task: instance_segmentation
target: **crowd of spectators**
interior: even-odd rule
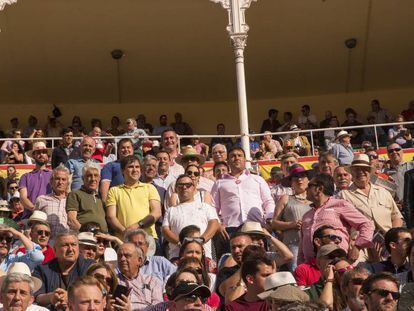
[[[75,118],[71,128],[60,129],[61,143],[52,149],[45,140],[33,140],[23,156],[33,160],[34,169],[19,176],[13,163],[7,167],[7,177],[1,180],[5,187],[0,193],[0,310],[120,310],[173,311],[196,310],[333,310],[335,311],[414,310],[414,242],[412,238],[414,222],[413,190],[414,162],[406,162],[400,127],[389,128],[386,149],[388,160],[380,158],[375,147],[364,145],[360,152],[354,153],[355,138],[364,132],[339,130],[326,136],[336,138],[329,149],[318,154],[318,160],[310,170],[301,165],[300,156],[309,154],[310,146],[306,136],[297,131],[286,137],[273,137],[274,127],[296,130],[317,126],[317,121],[305,104],[297,124],[280,125],[272,110],[262,128],[265,133],[262,143],[268,152],[281,161],[272,168],[269,180],[265,180],[258,171],[248,168],[245,151],[229,138],[217,137],[208,145],[194,139],[179,145],[179,136],[193,131],[179,113],[170,128],[166,116],[161,116],[158,128],[147,124],[144,116],[127,119],[124,130],[115,118],[106,133],[122,137],[113,142],[101,139],[102,127],[97,121],[88,135],[84,132],[79,118]],[[378,122],[389,122],[392,117],[384,110],[374,108],[372,114]],[[324,124],[336,126],[338,119],[328,114]],[[159,133],[161,140],[148,140],[148,133]],[[55,120],[48,133],[53,132],[61,125]],[[204,164],[211,154],[213,169]],[[38,131],[32,117],[32,128],[25,133]],[[221,123],[217,129],[224,135],[225,127]],[[347,124],[356,123],[348,114]],[[260,153],[261,145],[250,144]],[[373,101],[373,108],[380,104]]]

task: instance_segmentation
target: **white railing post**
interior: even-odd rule
[[[379,147],[379,142],[378,137],[377,128],[374,124],[374,129],[376,144],[376,148],[378,151]]]
[[[312,130],[310,131],[311,137],[311,144],[312,156],[316,155],[315,154],[314,148],[314,144],[313,131]]]

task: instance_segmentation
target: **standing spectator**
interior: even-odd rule
[[[379,124],[385,123],[389,123],[393,119],[392,115],[386,110],[387,109],[381,108],[379,100],[375,99],[371,101],[371,104],[372,110],[369,114],[369,116],[374,116],[377,123],[381,123]]]
[[[338,161],[340,165],[350,165],[354,157],[353,150],[351,143],[351,136],[347,131],[341,130],[337,135],[337,143],[333,145],[332,149],[331,150],[332,153]]]
[[[182,175],[177,179],[175,187],[179,198],[180,204],[177,205],[167,210],[163,221],[163,225],[162,229],[165,237],[169,242],[169,259],[178,257],[179,247],[180,246],[179,235],[180,231],[185,227],[189,225],[195,225],[199,227],[202,233],[201,237],[206,244],[204,246],[207,258],[212,258],[211,245],[210,239],[212,238],[218,229],[219,225],[217,213],[212,206],[202,202],[195,202],[194,200],[195,186],[191,178],[186,175]]]
[[[65,128],[62,132],[62,137],[61,144],[53,149],[52,156],[51,164],[53,169],[61,164],[66,165],[69,159],[74,159],[80,157],[80,152],[79,148],[78,148],[73,145],[73,130],[70,128]]]
[[[368,311],[374,311],[383,310],[396,311],[398,302],[400,295],[399,290],[400,284],[397,278],[391,274],[384,272],[380,273],[369,276],[363,283],[360,291],[364,298],[364,301]]]
[[[317,128],[317,120],[315,115],[310,113],[310,106],[308,105],[303,105],[301,108],[301,113],[302,113],[298,118],[298,126],[302,129],[308,129]]]
[[[312,201],[311,210],[305,213],[302,219],[302,224],[300,232],[301,237],[298,258],[298,262],[309,261],[313,259],[315,255],[312,240],[313,232],[321,226],[326,225],[333,225],[337,234],[342,240],[339,246],[347,252],[350,252],[351,259],[356,260],[359,255],[359,249],[372,246],[372,240],[374,229],[373,224],[351,204],[347,201],[334,198],[334,185],[332,176],[324,174],[319,174],[312,178],[308,184],[307,193],[307,198]],[[352,229],[358,230],[359,234],[355,242],[355,246],[350,247],[350,238],[349,233]]]
[[[397,124],[399,125],[395,125],[388,130],[388,140],[391,142],[395,142],[401,145],[405,144],[406,140],[404,139],[404,135],[405,135],[407,131],[407,127],[406,129],[403,124]],[[402,115],[397,115],[395,121],[396,122],[403,122],[405,121]]]
[[[107,195],[110,188],[124,183],[124,179],[120,165],[120,161],[124,158],[134,154],[133,144],[132,140],[128,138],[123,138],[119,140],[117,149],[118,151],[118,160],[110,162],[105,165],[102,170],[101,174],[100,193],[103,201],[106,201]]]
[[[59,121],[57,118],[48,116],[48,120],[46,128],[46,131],[47,137],[60,137],[62,134],[63,126]]]
[[[125,132],[121,125],[120,126],[120,121],[119,117],[115,116],[114,115],[111,119],[111,125],[106,131],[106,133],[110,134],[113,136],[119,136],[123,134]]]
[[[190,125],[187,123],[183,121],[183,118],[181,113],[178,112],[174,114],[175,122],[171,123],[171,126],[175,131],[178,135],[193,135],[193,131]],[[192,139],[186,138],[181,140],[181,145],[186,145],[190,144],[191,140]]]
[[[100,164],[89,161],[84,164],[83,170],[83,184],[80,189],[70,192],[67,198],[66,207],[68,222],[69,227],[74,230],[79,230],[83,224],[90,222],[95,222],[99,224],[101,229],[107,233],[108,229],[105,217],[105,211],[103,207],[103,203],[99,195],[98,190],[100,178]]]
[[[283,116],[283,121],[284,123],[279,127],[278,131],[289,131],[290,127],[294,124],[293,117],[293,116],[292,112],[288,112],[290,111],[286,112],[285,112]],[[282,137],[286,138],[287,136],[285,135]]]
[[[325,119],[320,122],[320,128],[326,128],[330,127],[331,123],[331,119],[333,116],[332,111],[328,111],[330,110],[326,111],[325,112]]]
[[[277,118],[278,116],[278,110],[276,109],[270,109],[268,112],[268,119],[265,119],[262,123],[261,130],[260,128],[260,133],[265,133],[263,132],[268,131],[272,133],[278,131],[278,129],[281,125]]]
[[[167,130],[171,130],[174,129],[170,126],[168,126],[168,123],[167,116],[163,114],[159,118],[159,126],[155,127],[153,131],[153,135],[159,136],[160,135],[165,131]]]
[[[149,306],[162,302],[162,294],[163,284],[156,276],[150,275],[145,275],[139,272],[144,260],[144,256],[143,251],[132,243],[125,243],[118,248],[118,262],[119,272],[117,276],[120,284],[126,286],[131,289],[129,296],[131,302],[132,310],[142,310]]]
[[[17,117],[13,117],[10,121],[11,127],[7,132],[7,137],[11,137],[13,136],[13,132],[18,129],[20,128],[19,123],[19,119]]]
[[[404,119],[407,121],[413,121],[414,119],[414,100],[412,100],[409,102],[408,109],[402,111],[401,115],[403,115]]]
[[[223,178],[223,176],[229,173],[230,169],[227,163],[225,162],[216,162],[213,167],[213,177],[217,180]]]
[[[394,227],[401,227],[403,223],[402,216],[396,204],[389,191],[380,186],[370,183],[370,176],[374,169],[370,166],[369,157],[365,154],[359,154],[355,156],[351,166],[350,167],[353,183],[347,190],[342,190],[338,195],[339,198],[346,200],[356,207],[357,209],[375,224],[375,230],[384,233]]]
[[[80,147],[80,157],[68,160],[66,165],[71,173],[72,177],[71,189],[72,191],[80,189],[83,183],[82,178],[82,171],[85,164],[89,159],[90,161],[94,153],[96,144],[94,139],[88,136],[85,136],[82,141]]]
[[[36,299],[36,303],[46,307],[50,310],[58,310],[67,307],[68,302],[67,291],[68,287],[79,277],[85,275],[89,266],[95,262],[93,260],[85,259],[79,256],[79,247],[77,233],[72,231],[63,231],[58,234],[55,241],[54,248],[56,258],[43,265],[37,266],[33,274],[42,281],[42,287],[35,293]]]
[[[166,151],[169,153],[170,159],[170,171],[173,175],[178,176],[184,173],[184,168],[176,162],[176,157],[180,154],[178,146],[178,137],[176,133],[173,129],[167,129],[166,131],[162,132],[161,137],[161,144],[162,150]]]
[[[81,136],[81,131],[84,130],[80,117],[75,115],[72,119],[72,122],[70,127],[73,131],[74,136],[77,137]]]
[[[153,179],[154,184],[162,188],[163,188],[166,192],[169,187],[175,180],[178,176],[179,175],[175,176],[174,174],[175,173],[170,171],[170,156],[168,152],[161,150],[159,150],[156,155],[156,157],[158,161],[158,172],[157,176]]]
[[[116,232],[118,236],[122,236],[127,229],[145,229],[152,237],[157,238],[154,224],[161,217],[161,210],[160,197],[156,189],[153,185],[140,182],[141,172],[141,167],[139,159],[135,156],[127,156],[121,160],[121,168],[124,178],[124,184],[118,186],[112,187],[109,191],[106,203],[106,209],[108,222],[111,228]]]
[[[137,124],[136,120],[132,118],[128,118],[126,121],[126,131],[121,135],[124,136],[133,136],[132,140],[135,152],[139,152],[143,138],[143,137],[147,136],[146,132],[143,129],[137,128]]]
[[[50,182],[52,188],[52,192],[38,197],[35,203],[35,209],[44,212],[47,216],[47,221],[50,226],[51,234],[51,239],[53,240],[58,232],[68,228],[67,222],[66,203],[66,199],[70,189],[70,176],[69,171],[64,165],[60,165],[53,170]]]
[[[265,180],[261,177],[250,173],[246,168],[246,160],[244,150],[236,147],[229,152],[229,158],[228,163],[231,170],[230,174],[226,175],[221,179],[216,181],[212,190],[212,195],[217,211],[221,216],[222,224],[220,231],[221,235],[224,239],[221,243],[223,248],[228,249],[228,241],[229,235],[235,232],[239,226],[248,220],[258,222],[263,224],[272,219],[275,207],[275,204],[268,186]]]
[[[364,125],[359,121],[357,119],[357,115],[355,111],[351,108],[347,108],[345,111],[346,117],[347,118],[341,125],[341,126],[346,127]],[[352,144],[359,145],[362,143],[363,135],[363,130],[364,129],[361,128],[357,129],[351,129],[350,132],[352,138],[351,140]]]
[[[297,153],[298,155],[303,156],[307,156],[311,155],[311,146],[309,142],[307,137],[303,135],[300,135],[300,132],[298,132],[301,128],[295,125],[292,125],[289,130],[292,131],[295,131],[290,134],[290,139],[287,141],[290,141],[294,147],[293,151]]]
[[[341,287],[347,308],[346,310],[351,311],[362,311],[366,310],[365,304],[360,294],[360,290],[364,281],[369,277],[371,273],[365,268],[361,266],[358,266],[353,269],[345,272],[342,277],[341,283]]]
[[[211,149],[217,144],[223,144],[229,151],[233,146],[233,142],[231,138],[229,137],[213,137],[210,144]],[[223,123],[219,123],[216,128],[217,130],[217,135],[225,135],[225,126]]]
[[[52,173],[52,171],[46,168],[49,158],[51,152],[46,146],[44,142],[38,142],[34,144],[33,149],[29,153],[35,160],[36,165],[34,170],[23,175],[20,180],[19,185],[20,198],[25,208],[32,210],[35,208],[34,204],[39,196],[44,195],[52,191],[50,184],[50,180]]]
[[[32,134],[34,130],[38,129],[38,121],[36,117],[32,115],[30,115],[28,119],[28,126],[23,129],[22,137],[27,138]]]
[[[139,114],[136,119],[137,123],[137,128],[142,129],[147,133],[149,134],[153,133],[153,126],[149,123],[146,122],[146,118],[144,114]]]

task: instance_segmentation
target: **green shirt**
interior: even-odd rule
[[[82,187],[81,189],[71,192],[68,195],[66,203],[66,211],[77,211],[77,219],[81,225],[90,222],[94,222],[98,223],[103,231],[106,232],[108,231],[103,203],[100,197],[97,193],[93,192],[87,190]]]
[[[314,283],[308,288],[305,291],[308,295],[311,301],[319,301],[319,297],[323,290],[325,283],[321,276],[321,278],[315,283]]]

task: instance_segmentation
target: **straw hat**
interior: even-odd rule
[[[29,157],[33,157],[33,152],[35,151],[46,150],[49,157],[51,156],[51,149],[46,147],[46,146],[45,142],[41,141],[38,141],[33,144],[33,148],[27,152],[27,154]]]
[[[279,287],[286,285],[297,285],[296,281],[294,277],[291,272],[277,272],[272,274],[265,278],[264,289],[266,290],[257,296],[261,299],[265,299],[270,296],[273,291]]]
[[[371,165],[369,157],[367,154],[356,154],[354,157],[352,162],[349,168],[356,167],[360,167],[370,169],[371,173],[372,172],[376,169]]]
[[[39,222],[48,226],[50,226],[47,219],[47,214],[44,212],[37,210],[35,210],[32,214],[27,220],[27,223],[30,224],[31,224],[35,222]]]
[[[328,255],[333,256],[340,258],[342,257],[346,257],[347,254],[346,253],[342,248],[335,244],[327,244],[322,246],[321,246],[317,253],[316,258],[318,259],[328,256]]]
[[[266,234],[265,234],[261,225],[259,222],[250,221],[246,221],[240,230],[240,232],[241,232],[254,235],[260,235],[264,237],[266,237]]]
[[[82,245],[97,246],[97,240],[93,233],[91,232],[80,232],[78,235],[79,244]]]
[[[296,286],[290,285],[286,285],[279,287],[270,293],[269,298],[270,298],[283,301],[296,302],[294,301],[306,302],[310,300],[309,295],[308,295],[302,290]]]
[[[182,162],[189,158],[190,158],[194,157],[198,159],[199,165],[202,166],[205,162],[205,157],[197,152],[191,145],[187,145],[187,146],[182,147],[182,154],[178,155],[175,160],[178,164],[182,165]]]
[[[345,136],[351,137],[351,136],[347,131],[343,130],[342,130],[336,135],[336,139],[337,141],[341,138]]]
[[[301,129],[295,124],[294,124],[290,126],[289,129],[291,131],[296,131]]]
[[[41,287],[43,282],[39,279],[31,275],[30,268],[25,263],[21,262],[14,262],[8,269],[7,274],[4,274],[0,276],[0,286],[1,288],[3,282],[9,274],[16,273],[27,275],[31,278],[34,284],[34,292],[38,291]]]

